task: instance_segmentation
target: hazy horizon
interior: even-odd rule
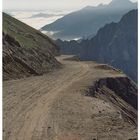
[[[26,0],[22,1],[16,0],[3,0],[3,10],[43,10],[47,9],[60,10],[74,10],[82,8],[86,6],[96,6],[100,4],[107,4],[111,2],[113,0],[87,0],[89,1],[82,0],[78,0],[75,2],[74,0],[70,0],[72,1],[70,2],[67,0],[46,0],[48,1],[44,0],[29,0],[31,1]],[[137,2],[137,0],[130,0],[133,2]]]

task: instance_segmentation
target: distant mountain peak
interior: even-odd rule
[[[48,24],[42,27],[41,30],[44,30],[50,32],[54,32],[53,36],[51,36],[55,39],[61,38],[63,40],[69,40],[77,38],[80,38],[84,36],[88,36],[95,35],[98,29],[103,26],[107,23],[114,22],[118,22],[122,16],[123,15],[129,11],[133,9],[137,9],[137,3],[134,3],[128,0],[112,0],[112,2],[108,4],[100,4],[96,6],[91,6],[93,5],[87,6],[79,10],[68,14],[59,19],[54,22],[50,24]]]
[[[129,0],[113,0],[110,2],[132,2]]]
[[[133,3],[129,0],[113,0],[109,3],[112,4],[116,4],[116,3],[120,5],[120,4],[131,3],[131,4]]]
[[[126,8],[124,9],[132,7],[132,4],[134,6],[135,5],[136,7],[137,3],[136,1],[136,3],[132,2],[129,0],[112,0],[109,4],[108,6],[113,9],[115,8],[116,9],[120,8],[118,9],[122,8]]]
[[[89,6],[89,5],[83,8],[84,9],[93,9],[95,7],[93,6]]]
[[[120,2],[125,1],[131,1],[129,0],[111,0],[114,1],[120,1],[118,2],[122,1]]]
[[[94,8],[99,8],[105,6],[105,4],[100,3],[99,5],[95,6],[89,6],[89,5],[83,8],[84,9],[90,10],[91,9],[92,10]]]
[[[104,6],[104,4],[100,3],[102,4],[97,5],[100,6]]]

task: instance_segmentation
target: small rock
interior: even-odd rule
[[[49,129],[51,129],[50,125],[48,128]]]

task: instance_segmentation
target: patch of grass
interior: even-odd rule
[[[3,14],[3,31],[4,33],[9,35],[15,39],[15,40],[19,42],[19,44],[23,47],[30,48],[35,47],[48,46],[52,44],[53,43],[49,41],[51,40],[46,36],[44,35],[39,31],[38,31],[31,27],[10,16],[4,13]],[[47,40],[47,44],[46,42]]]

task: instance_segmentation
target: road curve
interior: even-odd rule
[[[104,77],[110,77],[125,76],[118,73],[113,70],[109,70],[99,69],[96,68],[98,64],[93,62],[85,62],[65,60],[70,56],[61,56],[56,58],[63,64],[63,68],[55,70],[48,74],[40,76],[36,76],[22,79],[7,81],[3,81],[3,139],[6,140],[85,140],[102,139],[113,140],[115,135],[120,140],[124,140],[124,135],[127,138],[135,136],[135,127],[126,122],[125,123],[123,119],[119,119],[120,117],[116,108],[115,108],[108,103],[98,99],[90,97],[86,97],[84,94],[88,87],[92,86],[97,79]],[[93,115],[100,115],[100,117],[94,119]],[[100,110],[104,112],[104,116],[99,114]],[[114,126],[111,128],[108,126]]]

